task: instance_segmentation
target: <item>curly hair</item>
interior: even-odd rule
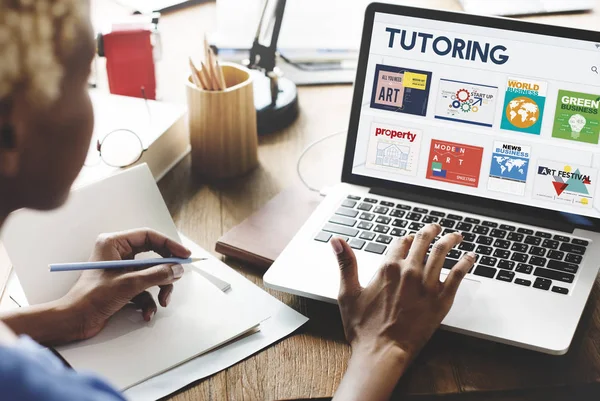
[[[89,0],[0,0],[0,102],[10,100],[16,93],[23,93],[30,103],[41,106],[51,103],[59,97],[61,83],[64,73],[64,63],[75,45],[80,26],[89,18]]]

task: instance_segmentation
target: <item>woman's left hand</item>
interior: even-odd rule
[[[173,289],[173,283],[183,276],[184,270],[181,265],[170,265],[164,264],[141,270],[94,270],[84,271],[74,286],[62,300],[77,322],[77,339],[86,339],[92,337],[102,330],[108,319],[131,301],[141,310],[144,320],[150,321],[157,311],[157,304],[147,289],[156,286],[160,287],[158,301],[162,307],[168,307]],[[99,236],[89,261],[100,261],[132,259],[139,253],[153,251],[164,257],[173,257],[188,258],[192,252],[182,245],[153,230],[147,229],[140,229]]]

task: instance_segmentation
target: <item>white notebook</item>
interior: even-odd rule
[[[269,316],[265,313],[251,308],[251,304],[229,296],[197,272],[203,262],[197,266],[185,265],[186,273],[175,285],[171,303],[167,308],[160,307],[151,322],[145,322],[133,307],[126,307],[110,320],[105,329],[94,338],[57,349],[75,369],[93,371],[103,376],[120,390],[126,389],[230,341],[254,329]],[[49,273],[48,263],[87,261],[98,234],[142,227],[151,227],[180,242],[177,231],[151,173],[145,164],[72,192],[65,206],[55,211],[44,213],[26,210],[19,211],[10,216],[2,233],[4,244],[30,305],[57,299],[66,293],[78,278],[79,272]]]

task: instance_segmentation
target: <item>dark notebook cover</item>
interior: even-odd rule
[[[222,236],[216,244],[215,250],[224,255],[265,270],[270,266],[312,213],[323,198],[318,194],[301,187],[290,187],[279,194],[268,202],[264,207]]]

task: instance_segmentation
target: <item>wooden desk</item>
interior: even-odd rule
[[[160,183],[160,188],[179,229],[206,249],[213,249],[218,238],[259,208],[288,185],[299,184],[295,169],[297,157],[308,143],[327,134],[347,128],[352,92],[351,86],[330,86],[326,87],[303,87],[299,89],[301,111],[297,122],[284,131],[260,139],[260,167],[244,178],[211,184],[195,181],[190,174],[190,159],[186,159],[172,170]],[[342,378],[350,351],[344,340],[340,318],[336,307],[274,291],[268,292],[312,319],[299,332],[233,367],[187,388],[173,396],[172,400],[263,400],[331,397]],[[511,364],[519,364],[524,354],[531,369],[535,370],[538,364],[562,364],[562,359],[530,352],[440,331],[434,338],[399,385],[397,394],[450,394],[469,393],[462,396],[469,400],[502,399],[497,395],[487,394],[499,389],[496,379],[499,372],[510,371]],[[187,55],[200,55],[203,33],[216,30],[215,4],[209,3],[162,16],[161,23],[165,56],[158,66],[159,88],[165,100],[185,102],[183,80],[187,73]],[[530,18],[537,21],[593,29],[600,27],[600,8],[595,13]],[[321,159],[319,169],[331,183],[339,180],[342,140],[331,139],[338,142],[330,146],[334,156]],[[598,339],[583,339],[579,334],[567,359],[580,352],[599,352]],[[98,17],[121,14],[125,11],[105,0],[96,0],[93,5]],[[450,0],[416,0],[405,3],[443,9],[458,9],[458,2]],[[229,261],[231,266],[262,287],[262,273]],[[519,377],[506,377],[503,388],[519,389],[536,386],[540,383],[521,383]],[[503,399],[524,400],[525,394],[510,392]],[[588,326],[590,318],[598,320],[600,316],[586,313],[580,326]],[[478,362],[500,354],[504,355],[501,359],[487,364]],[[600,297],[596,288],[590,304],[600,303]],[[490,366],[485,371],[470,371],[470,366]],[[484,387],[481,378],[490,375],[489,385]],[[533,391],[527,399],[536,399],[541,393]],[[561,384],[561,377],[556,377],[555,383]],[[572,372],[573,377],[586,372]],[[554,391],[559,395],[565,389]]]

